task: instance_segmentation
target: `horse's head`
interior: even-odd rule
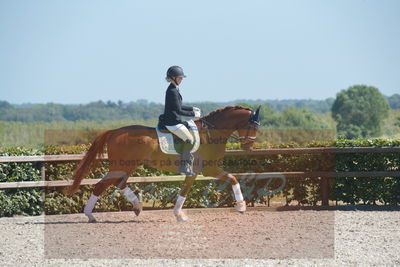
[[[214,129],[223,130],[228,132],[228,135],[232,134],[232,132],[237,131],[239,136],[237,139],[241,142],[241,149],[246,150],[251,150],[257,134],[257,130],[260,124],[260,118],[259,114],[260,110],[260,107],[253,111],[250,109],[239,106],[229,106],[212,112],[203,118],[212,125]]]
[[[246,150],[251,150],[254,142],[255,141],[258,128],[260,125],[260,118],[259,114],[260,110],[260,106],[254,111],[250,110],[250,114],[249,115],[245,121],[240,123],[237,127],[236,129],[239,135],[239,140],[241,144],[241,149]]]

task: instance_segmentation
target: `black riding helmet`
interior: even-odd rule
[[[184,73],[182,68],[178,66],[171,66],[167,71],[166,78],[169,79],[167,78],[173,79],[175,77],[180,77],[184,78],[187,76]]]

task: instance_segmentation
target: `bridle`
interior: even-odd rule
[[[235,136],[232,136],[242,144],[245,144],[254,142],[256,138],[256,136],[250,136],[249,133],[252,127],[252,126],[256,129],[258,128],[259,124],[248,122],[248,126],[247,128],[246,135],[244,136],[239,136],[235,134],[232,134]]]
[[[246,135],[244,136],[239,136],[235,133],[232,133],[231,137],[237,141],[239,141],[242,145],[254,142],[256,138],[256,136],[251,136],[249,135],[250,131],[254,127],[253,129],[257,129],[260,125],[258,114],[259,114],[259,107],[256,112],[252,112],[252,113],[247,123],[247,128]],[[215,125],[209,122],[203,117],[203,118],[198,119],[201,121],[203,129],[207,129],[207,134],[210,139],[210,134],[209,130],[211,129],[215,129]]]

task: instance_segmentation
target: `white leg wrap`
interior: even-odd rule
[[[122,190],[122,191],[126,197],[131,203],[138,202],[139,202],[139,200],[135,193],[128,187],[127,187]]]
[[[239,202],[244,200],[240,187],[240,184],[238,183],[239,184],[232,185],[232,189],[234,193],[235,197],[235,199],[238,203]]]
[[[84,213],[86,216],[90,216],[92,213],[94,207],[99,197],[92,194],[89,199],[84,209]]]
[[[174,214],[179,214],[182,208],[185,201],[186,197],[185,197],[179,195],[177,199],[176,203],[173,210],[174,212]]]

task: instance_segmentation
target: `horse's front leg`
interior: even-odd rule
[[[186,199],[186,197],[195,180],[196,176],[186,176],[184,186],[182,187],[177,199],[176,203],[174,207],[173,212],[178,222],[187,221],[188,217],[186,216],[182,210],[183,205]]]
[[[221,169],[214,169],[210,170],[207,170],[203,172],[205,176],[209,176],[214,177],[222,181],[228,182],[231,184],[233,192],[235,197],[236,203],[235,209],[240,212],[242,213],[246,211],[246,203],[243,196],[240,186],[240,184],[235,176]]]

